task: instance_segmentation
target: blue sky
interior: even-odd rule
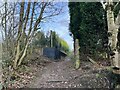
[[[72,48],[73,50],[73,38],[68,34],[70,33],[69,30],[69,24],[70,18],[69,14],[68,3],[66,2],[62,3],[64,4],[63,13],[62,13],[59,15],[54,17],[50,20],[48,20],[50,21],[43,24],[42,25],[42,29],[45,33],[46,32],[50,30],[56,31],[57,34],[63,39],[67,42],[71,50]]]

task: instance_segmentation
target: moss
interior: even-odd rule
[[[80,61],[81,60],[77,59],[75,65],[75,69],[79,69],[80,65]]]

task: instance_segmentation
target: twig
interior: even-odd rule
[[[110,70],[111,66],[104,66],[100,65],[92,59],[91,58],[87,56],[87,57],[91,63],[92,62],[94,64],[98,67],[104,69]]]
[[[119,0],[115,6],[114,7],[114,11],[116,8],[120,3],[120,0]]]
[[[101,66],[99,64],[89,57],[87,55],[87,57],[89,60],[91,62],[97,66],[97,67]]]

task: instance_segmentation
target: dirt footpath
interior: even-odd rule
[[[76,88],[74,87],[81,88],[109,88],[109,82],[106,76],[105,75],[105,71],[100,69],[100,68],[95,67],[92,63],[88,62],[82,62],[81,64],[81,68],[79,70],[75,70],[73,67],[73,63],[70,61],[62,61],[58,62],[52,62],[43,68],[42,72],[40,68],[39,70],[38,68],[36,78],[34,78],[34,80],[30,83],[32,84],[28,84],[27,87],[32,88]]]

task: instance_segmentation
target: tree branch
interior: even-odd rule
[[[118,29],[120,26],[120,9],[119,12],[115,20],[115,23]]]
[[[44,13],[45,7],[46,7],[48,3],[46,2],[44,3],[43,3],[40,13],[39,17],[38,18],[35,23],[33,32],[37,30],[36,29],[38,25],[41,21],[43,13]]]
[[[120,0],[119,0],[116,5],[115,5],[113,10],[115,10],[120,3]]]
[[[31,18],[29,30],[28,35],[28,39],[30,36],[30,34],[32,30],[33,19],[35,7],[36,2],[34,2],[33,5]]]
[[[30,11],[31,2],[28,2],[28,5],[25,16],[25,22],[24,26],[23,31],[25,34],[25,30],[27,26],[26,27],[29,17],[28,19]]]
[[[25,2],[21,2],[20,17],[19,22],[18,32],[18,36],[17,41],[20,39],[22,30],[23,24],[23,20],[24,12],[24,8]]]
[[[43,19],[55,16],[60,14],[62,10],[62,7],[57,13],[53,12],[51,15],[45,16],[41,19]]]
[[[104,9],[105,10],[106,10],[107,4],[107,2],[105,2],[102,0],[100,0],[100,2],[102,5]]]

